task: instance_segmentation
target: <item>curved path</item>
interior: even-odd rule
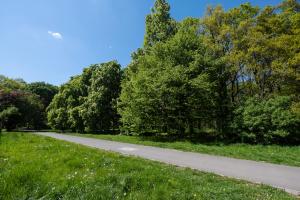
[[[87,146],[105,150],[112,151],[127,155],[131,155],[162,162],[182,167],[186,167],[202,171],[209,172],[232,178],[240,179],[256,183],[260,183],[273,186],[284,190],[295,195],[300,195],[300,168],[266,163],[231,158],[219,156],[215,156],[197,153],[188,152],[184,152],[176,150],[154,147],[139,145],[118,142],[89,138],[66,135],[46,132],[35,132],[34,134],[53,138]]]

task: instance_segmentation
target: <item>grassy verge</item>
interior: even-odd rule
[[[88,137],[96,138],[100,139],[130,143],[161,147],[164,148],[171,148],[186,151],[196,152],[209,154],[214,155],[218,155],[230,157],[250,160],[270,162],[269,163],[281,164],[300,167],[300,146],[290,146],[292,147],[285,146],[271,145],[267,146],[261,145],[237,144],[207,144],[193,143],[189,141],[177,141],[171,142],[167,141],[163,142],[153,140],[153,138],[147,137],[128,136],[122,135],[105,135],[83,134],[72,134],[72,135]]]
[[[126,157],[114,153],[106,152],[48,138],[19,133],[10,133],[2,135],[0,146],[0,199],[119,199],[265,199],[295,199],[295,197],[284,192],[267,186],[253,184],[242,181],[234,180],[207,173],[202,173],[187,169],[178,168],[154,162],[132,157]]]

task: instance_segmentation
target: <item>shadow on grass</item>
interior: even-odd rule
[[[112,138],[115,136],[124,136],[133,137],[137,140],[143,142],[147,142],[167,143],[186,142],[194,144],[200,144],[210,146],[222,146],[234,144],[256,145],[257,143],[250,142],[244,141],[243,142],[239,139],[232,137],[234,135],[227,137],[223,135],[216,132],[200,132],[192,134],[178,134],[156,133],[146,133],[138,135],[139,134],[121,134],[119,130],[101,130],[92,132],[85,133],[87,132],[78,133],[84,135],[84,134],[99,135],[112,136],[111,140],[115,140]],[[14,130],[14,132],[54,132],[66,134],[71,134],[76,132],[69,130],[63,130],[65,131],[57,130],[34,130],[20,129],[18,130]],[[299,146],[297,145],[279,143],[275,145],[284,146]],[[271,145],[269,144],[258,143],[264,145]]]
[[[149,133],[145,133],[141,135],[132,134],[126,135],[126,134],[123,136],[134,137],[140,141],[158,142],[163,143],[187,142],[194,143],[192,144],[197,144],[214,145],[214,146],[218,145],[222,146],[223,145],[233,144],[234,142],[219,137],[218,134],[214,133],[200,132],[202,133],[192,134],[179,134]],[[83,135],[85,134],[98,135],[108,135],[115,136],[122,135],[119,130],[98,130],[100,131],[96,131],[85,133],[86,132],[78,133]],[[75,132],[71,130],[63,130],[65,131],[57,130],[33,130],[23,129],[20,129],[12,131],[14,132],[55,132],[65,134],[71,134]]]
[[[199,134],[179,135],[181,134],[173,135],[160,134],[150,135],[146,135],[134,136],[136,137],[141,141],[147,141],[154,142],[167,143],[184,142],[188,142],[194,144],[202,144],[214,146],[221,146],[236,143],[231,141],[224,139],[219,138],[215,136],[212,136],[206,133],[197,133]]]

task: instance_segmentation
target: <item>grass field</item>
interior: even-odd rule
[[[295,199],[296,197],[290,195],[280,190],[275,189],[268,186],[258,185],[231,179],[207,173],[202,173],[187,169],[178,168],[155,162],[132,157],[127,157],[114,153],[106,152],[48,138],[44,137],[34,136],[27,133],[6,133],[1,137],[0,144],[0,199],[6,200],[13,199],[103,199],[160,199],[164,200],[169,199],[264,199]]]
[[[261,145],[237,144],[209,144],[193,143],[189,141],[177,141],[171,142],[167,141],[163,142],[162,141],[158,141],[150,137],[124,136],[126,135],[105,135],[83,134],[72,134],[72,135],[88,137],[116,141],[138,144],[167,148],[171,148],[186,151],[197,152],[215,155],[218,155],[236,158],[252,160],[259,161],[263,161],[277,164],[281,164],[300,167],[300,146],[285,146],[271,145],[267,146]]]

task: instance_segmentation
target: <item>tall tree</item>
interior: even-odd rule
[[[118,128],[118,123],[119,119],[116,108],[116,102],[121,90],[120,86],[121,78],[121,69],[119,64],[114,61],[107,63],[101,64],[94,72],[90,80],[91,84],[88,90],[89,94],[84,100],[81,113],[86,131],[103,130],[109,130],[113,128]]]
[[[74,77],[60,88],[59,93],[54,98],[48,108],[48,120],[51,127],[57,129],[64,130],[69,129],[77,132],[105,130],[116,128],[118,121],[118,116],[115,104],[120,92],[120,88],[121,72],[120,65],[114,61],[106,63],[93,65],[84,69],[81,75]]]
[[[83,94],[88,94],[84,90],[84,85],[81,84],[81,76],[72,77],[70,81],[60,87],[58,94],[55,95],[52,101],[47,109],[47,114],[48,122],[51,128],[61,130],[71,129],[74,131],[84,131],[83,123],[79,115],[78,111],[78,107],[83,103],[82,98]]]
[[[197,129],[201,128],[201,122],[209,121],[214,113],[211,108],[214,106],[214,83],[211,78],[213,77],[214,70],[212,70],[213,62],[208,58],[203,57],[203,46],[201,43],[201,39],[198,35],[198,31],[199,21],[195,19],[186,19],[181,25],[176,35],[164,43],[158,43],[152,47],[146,55],[140,57],[136,63],[138,70],[133,74],[129,71],[130,78],[124,80],[122,84],[122,91],[118,105],[121,116],[122,127],[125,132],[134,132],[139,134],[160,132],[182,134],[186,132],[190,133]]]
[[[156,0],[154,7],[152,9],[152,13],[146,17],[146,32],[144,42],[144,47],[150,47],[154,45],[156,43],[165,41],[175,34],[176,30],[176,24],[175,20],[172,19],[170,15],[170,6],[167,2],[166,0]]]
[[[229,28],[226,24],[226,14],[221,6],[216,6],[218,7],[212,8],[208,7],[206,16],[201,20],[200,28],[201,32],[201,36],[203,37],[203,42],[206,48],[206,54],[215,59],[219,63],[217,68],[215,68],[216,72],[215,78],[217,87],[217,98],[216,105],[217,103],[216,116],[216,120],[217,128],[219,132],[223,132],[226,130],[229,119],[230,109],[231,104],[230,103],[228,93],[228,81],[230,77],[230,68],[225,61],[225,55],[231,50],[232,44],[228,32]]]

